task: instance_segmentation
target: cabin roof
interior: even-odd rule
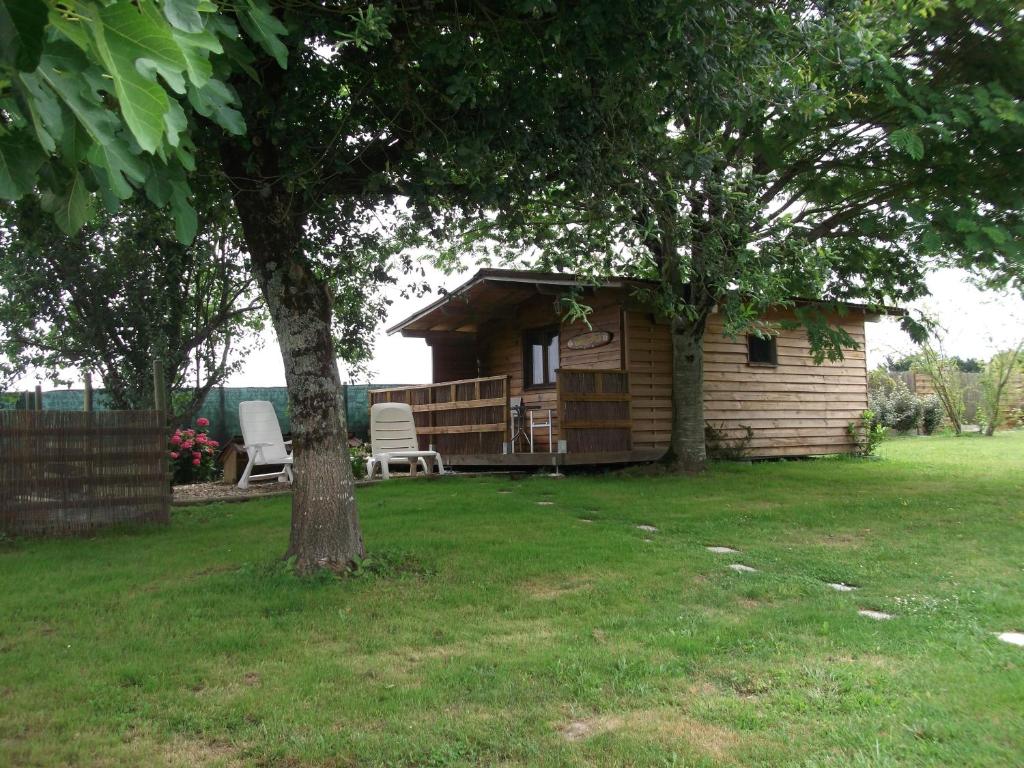
[[[556,293],[569,288],[633,289],[654,287],[658,284],[654,281],[625,278],[609,278],[596,282],[573,274],[522,270],[485,268],[478,271],[464,283],[386,330],[389,336],[399,332],[406,337],[422,337],[447,333],[475,333],[481,323],[488,320],[508,316],[518,304],[539,293]],[[888,307],[880,309],[859,304],[840,302],[837,305],[871,314],[904,315],[906,310]],[[804,304],[816,303],[812,300],[796,300]]]

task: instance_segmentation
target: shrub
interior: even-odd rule
[[[922,402],[915,394],[911,393],[903,382],[897,382],[898,386],[893,391],[888,400],[888,407],[887,420],[884,425],[898,432],[909,432],[917,429],[921,421],[922,415]]]
[[[887,432],[887,427],[879,423],[877,414],[869,409],[862,412],[860,420],[848,424],[847,430],[860,455],[867,457],[873,455],[877,447],[884,439]]]
[[[936,394],[920,399],[921,407],[921,431],[926,435],[932,435],[942,422],[944,414],[942,403]]]
[[[1024,408],[1012,408],[1008,415],[1008,425],[1015,428],[1024,427]]]
[[[871,413],[872,422],[872,426],[886,426],[889,418],[888,413],[889,406],[888,401],[888,396],[882,392],[869,392],[867,413]]]
[[[708,456],[715,459],[730,461],[742,460],[747,456],[749,448],[754,436],[753,429],[747,425],[739,425],[739,429],[743,431],[742,436],[731,439],[726,434],[725,425],[721,424],[719,428],[715,428],[711,423],[705,423],[705,436],[706,448]]]
[[[899,382],[896,378],[892,377],[888,371],[883,368],[878,368],[868,373],[868,382],[869,394],[881,394],[888,397]]]
[[[196,428],[176,429],[169,440],[169,455],[173,484],[185,484],[206,481],[212,479],[216,472],[215,454],[220,443],[208,437],[209,420],[200,417],[196,422]]]
[[[910,432],[920,425],[924,407],[923,401],[910,391],[904,382],[890,377],[880,371],[876,371],[869,380],[869,410],[872,414],[872,427],[880,426],[900,432]]]
[[[350,446],[349,451],[349,456],[354,479],[360,479],[366,477],[367,473],[367,460],[369,453],[368,448],[364,445]]]

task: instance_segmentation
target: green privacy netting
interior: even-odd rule
[[[212,390],[197,415],[210,421],[210,434],[221,442],[240,434],[238,418],[238,404],[248,400],[267,400],[273,403],[284,433],[290,432],[290,426],[287,401],[287,389],[283,387],[225,387]],[[343,386],[346,403],[348,429],[350,433],[365,439],[368,433],[369,421],[368,393],[370,389],[384,388],[398,385],[378,384],[352,384]],[[84,403],[84,390],[67,389],[43,392],[43,410],[71,411],[82,410]],[[0,409],[21,409],[27,407],[25,396],[19,393],[0,393]],[[94,390],[94,410],[108,410],[109,406],[102,389]]]

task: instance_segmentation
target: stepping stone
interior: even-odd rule
[[[835,583],[827,582],[827,586],[837,591],[842,592],[849,592],[853,591],[858,588],[855,586],[840,582]]]
[[[550,506],[554,505],[554,502],[550,501],[538,501],[537,504],[543,506]]]
[[[998,635],[998,639],[1011,644],[1024,647],[1024,633],[1020,632],[1004,632]]]
[[[706,549],[710,552],[718,554],[738,553],[740,551],[733,548],[726,546],[707,546]]]
[[[586,523],[593,523],[594,521],[593,519],[587,518],[577,518],[579,522]]]
[[[509,490],[500,490],[496,492],[500,494],[510,494],[513,492]]]
[[[654,540],[650,538],[644,538],[643,541],[645,543],[653,543]]]
[[[659,530],[655,526],[646,524],[641,524],[636,526],[637,529],[648,532],[656,532]]]
[[[752,573],[757,572],[757,569],[751,567],[743,564],[734,563],[727,566],[732,570],[739,573]]]
[[[885,612],[866,609],[862,609],[858,611],[859,615],[876,620],[888,620],[894,618],[893,615]]]

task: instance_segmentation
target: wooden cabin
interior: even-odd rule
[[[452,466],[551,466],[634,462],[656,459],[667,449],[671,421],[671,349],[668,323],[642,304],[637,291],[649,284],[627,280],[610,280],[597,287],[584,287],[581,301],[592,308],[588,322],[563,323],[560,298],[579,286],[572,275],[484,269],[458,288],[392,327],[388,332],[425,340],[432,350],[432,384],[373,390],[370,402],[401,401],[412,405],[423,449],[432,444]],[[806,334],[800,330],[780,330],[770,341],[755,336],[727,338],[720,319],[712,314],[705,336],[705,420],[728,445],[743,446],[747,457],[758,458],[850,453],[855,449],[847,428],[867,407],[867,376],[864,350],[864,323],[876,319],[864,307],[849,305],[830,318],[862,346],[839,362],[813,363]],[[525,437],[513,433],[513,411],[520,400],[539,423],[551,418],[551,441],[546,428],[535,429],[532,450]],[[766,315],[767,320],[792,319],[791,309]]]

